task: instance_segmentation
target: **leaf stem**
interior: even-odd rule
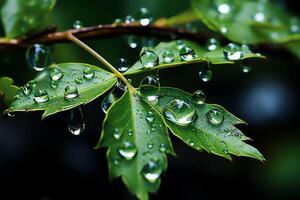
[[[104,58],[93,49],[83,42],[77,38],[70,32],[66,32],[66,38],[67,38],[86,51],[94,57],[103,64],[114,73],[117,78],[118,78],[128,86],[128,88],[136,92],[136,90],[130,83],[123,75],[122,73],[121,73],[112,65]]]

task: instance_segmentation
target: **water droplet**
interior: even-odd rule
[[[58,86],[58,82],[56,81],[51,81],[50,83],[50,87],[54,89],[56,89]]]
[[[195,51],[191,48],[186,46],[182,48],[181,47],[180,53],[180,57],[182,61],[190,61],[194,59],[196,55],[195,56]]]
[[[143,68],[151,68],[157,66],[159,63],[159,57],[155,54],[156,53],[150,50],[145,49],[143,50],[142,51],[140,55],[140,60],[141,64],[145,67]]]
[[[164,144],[160,144],[159,149],[159,151],[163,153],[166,152],[166,145]]]
[[[86,68],[85,70],[84,68],[83,74],[84,78],[88,79],[92,79],[95,75],[95,71],[94,70],[90,68]]]
[[[207,119],[209,122],[210,123],[213,125],[219,125],[223,123],[224,119],[224,114],[218,109],[213,109],[209,110],[206,114]]]
[[[120,58],[117,63],[116,66],[117,70],[122,73],[126,72],[129,68],[129,66],[126,59],[122,58]]]
[[[187,141],[190,146],[194,146],[195,144],[192,140],[188,139]]]
[[[50,74],[49,74],[52,81],[56,81],[60,80],[63,76],[63,74],[61,70],[56,68],[52,68],[54,69],[51,69]]]
[[[113,137],[118,140],[119,139],[121,138],[122,134],[122,132],[117,128],[116,127],[113,131]]]
[[[24,95],[28,96],[32,91],[32,86],[28,83],[22,87],[22,92],[23,90]]]
[[[256,12],[258,13],[254,14],[253,19],[257,22],[264,22],[266,17],[265,18],[265,14],[262,12]]]
[[[75,79],[75,83],[78,84],[82,84],[83,82],[83,78],[82,77],[78,77]]]
[[[228,149],[224,149],[223,151],[226,155],[227,154],[229,153]]]
[[[162,55],[163,61],[164,63],[168,64],[173,63],[175,59],[174,54],[172,51],[164,51]]]
[[[110,107],[118,98],[117,99],[113,92],[112,92],[106,96],[102,101],[101,104],[101,108],[104,113],[107,114],[107,112]]]
[[[36,91],[34,95],[34,101],[37,103],[44,103],[48,101],[49,99],[48,93],[45,91],[40,89]]]
[[[123,145],[118,151],[119,155],[125,159],[128,160],[132,160],[136,155],[138,151],[137,150],[136,146],[132,143],[128,141],[124,141]]]
[[[290,20],[290,32],[292,33],[296,33],[296,34],[300,33],[300,25],[299,21],[297,17],[292,17]]]
[[[78,90],[76,86],[66,86],[65,89],[64,96],[66,100],[71,100],[78,97],[79,95],[79,94]]]
[[[127,15],[124,20],[125,23],[128,24],[135,22],[135,20],[132,16],[128,15]]]
[[[248,65],[242,64],[241,66],[242,72],[247,73],[249,73],[251,71],[252,67]]]
[[[80,105],[79,107],[74,108],[70,110],[70,118],[68,124],[68,129],[71,134],[76,135],[80,135],[84,132],[85,128],[85,124],[82,112]]]
[[[155,118],[154,114],[152,113],[154,112],[149,111],[148,113],[147,111],[146,117],[145,117],[147,122],[152,123],[154,122]]]
[[[157,77],[152,75],[146,77],[141,81],[140,86],[140,94],[146,98],[147,98],[148,101],[155,103],[157,102],[160,90],[160,83]]]
[[[219,48],[220,44],[218,40],[214,38],[210,38],[207,44],[207,49],[210,51],[217,50],[215,49]]]
[[[213,74],[211,69],[208,67],[204,69],[203,68],[200,72],[199,70],[199,75],[200,79],[204,82],[209,82],[212,78]]]
[[[26,52],[26,58],[28,66],[37,71],[42,71],[47,67],[50,50],[49,48],[43,45],[39,44],[35,44],[29,47],[28,48]]]
[[[139,12],[139,21],[142,26],[148,26],[153,20],[153,19],[150,14],[149,10],[146,8],[142,7]]]
[[[150,161],[143,167],[141,172],[143,176],[147,181],[151,183],[155,183],[159,178],[162,172],[162,169],[159,163],[152,161]]]
[[[15,117],[15,114],[9,110],[5,110],[3,113],[3,116],[9,116],[7,117],[11,118]]]
[[[191,123],[195,120],[196,116],[196,111],[194,105],[183,100],[177,99],[175,99],[171,101],[164,107],[163,111],[167,119],[172,122],[178,125],[185,126],[189,125]]]
[[[79,29],[83,27],[83,25],[81,21],[77,20],[73,23],[73,28],[75,29]]]
[[[198,90],[194,92],[192,96],[192,99],[194,103],[199,104],[204,104],[206,99],[206,96],[204,92],[200,90]]]
[[[221,4],[219,4],[217,8],[217,9],[220,14],[229,14],[231,10],[231,8],[229,4],[223,3]]]
[[[122,22],[123,21],[119,18],[116,18],[114,21],[115,24],[121,24]]]
[[[128,36],[127,39],[128,46],[133,49],[135,49],[139,46],[139,42],[137,37],[132,35],[130,36]]]
[[[153,143],[152,142],[148,142],[147,147],[148,149],[152,149],[153,147]]]
[[[21,96],[18,91],[14,96],[14,98],[13,96],[14,100],[20,100],[21,98]]]
[[[129,129],[128,132],[128,136],[133,136],[134,132],[132,129]]]
[[[220,29],[221,32],[225,34],[225,32],[226,34],[228,30],[226,26],[224,25],[222,25]]]
[[[179,50],[180,51],[184,46],[185,48],[185,44],[183,40],[176,40],[177,50]]]
[[[237,45],[232,43],[229,43],[224,49],[224,57],[228,60],[232,61],[239,60],[244,56],[244,54],[240,46]]]

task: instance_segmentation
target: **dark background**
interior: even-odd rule
[[[248,122],[248,126],[238,127],[255,140],[251,143],[265,155],[267,162],[261,163],[252,159],[235,157],[233,162],[205,153],[199,153],[189,148],[173,135],[172,140],[178,157],[170,157],[168,171],[163,175],[161,187],[156,195],[150,195],[154,199],[208,199],[220,198],[229,199],[253,198],[282,199],[300,199],[300,158],[299,105],[300,96],[298,92],[299,78],[299,60],[283,50],[268,55],[269,60],[251,62],[252,70],[249,74],[242,73],[239,66],[223,65],[213,66],[213,80],[204,84],[198,77],[199,65],[190,66],[160,71],[161,85],[178,87],[189,92],[199,89],[205,91],[209,102],[220,104],[236,115]],[[49,200],[66,199],[135,199],[127,190],[120,179],[109,183],[105,149],[92,150],[98,140],[104,115],[100,107],[101,97],[83,108],[87,128],[83,136],[72,136],[67,129],[68,113],[59,114],[41,121],[41,113],[19,114],[13,118],[0,117],[0,200],[13,199]],[[50,22],[57,24],[61,30],[71,28],[74,21],[80,19],[85,26],[110,23],[116,18],[121,18],[128,14],[134,15],[139,8],[144,6],[152,11],[154,17],[171,16],[187,8],[189,4],[187,0],[170,1],[166,0],[113,0],[107,1],[59,0]],[[19,86],[35,76],[34,72],[25,65],[24,50],[12,50],[0,53],[0,75],[12,76]],[[120,38],[91,41],[87,42],[114,64],[119,57],[127,57],[131,64],[137,59],[138,51],[129,49],[124,38]],[[74,45],[70,44],[54,45],[53,62],[85,62],[100,65],[93,58]],[[294,12],[299,14],[299,7],[296,1],[277,1]],[[0,110],[3,111],[4,106],[0,104]]]

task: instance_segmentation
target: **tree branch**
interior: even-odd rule
[[[189,31],[181,28],[167,27],[155,24],[147,26],[143,26],[138,23],[133,23],[129,24],[119,24],[101,25],[68,30],[61,32],[55,32],[56,29],[53,25],[46,30],[38,34],[31,37],[22,38],[18,39],[0,39],[0,47],[1,49],[9,47],[22,48],[35,43],[47,44],[60,43],[71,42],[68,38],[66,33],[70,33],[79,39],[109,38],[124,35],[150,36],[154,36],[165,39],[183,38],[199,42],[204,42],[210,36]]]

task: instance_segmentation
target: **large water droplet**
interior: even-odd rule
[[[139,12],[139,21],[142,26],[148,26],[153,20],[153,19],[148,9],[144,7],[142,7]]]
[[[173,63],[175,59],[174,54],[172,51],[167,51],[169,50],[165,51],[164,51],[162,55],[163,61],[164,63],[168,64]]]
[[[180,57],[182,61],[190,61],[194,59],[196,55],[194,50],[191,48],[186,46],[182,48],[181,47],[180,53]]]
[[[111,93],[106,96],[102,101],[101,104],[101,108],[104,113],[107,114],[107,112],[111,105],[118,99],[114,94],[112,91]]]
[[[118,151],[119,155],[125,159],[128,160],[132,160],[136,155],[138,151],[137,150],[136,146],[132,143],[128,141],[124,141],[123,145]]]
[[[129,65],[126,59],[122,58],[120,58],[117,63],[116,66],[117,70],[122,73],[126,72],[129,68]]]
[[[146,117],[145,117],[147,122],[152,123],[154,122],[155,118],[154,113],[150,111],[148,113],[147,111]]]
[[[87,68],[83,70],[83,74],[84,78],[88,79],[92,79],[95,75],[95,71],[94,70],[90,68]]]
[[[73,28],[75,29],[79,29],[83,27],[83,25],[81,21],[80,20],[76,20],[73,24]]]
[[[113,137],[117,140],[121,138],[122,134],[122,132],[117,128],[116,127],[113,131]]]
[[[22,92],[23,90],[24,95],[28,96],[32,91],[32,86],[28,83],[22,87]]]
[[[68,129],[71,134],[76,135],[80,135],[84,132],[85,128],[85,124],[82,112],[80,105],[79,107],[74,108],[70,110],[70,117],[68,125]]]
[[[183,100],[177,99],[175,99],[171,101],[164,107],[163,111],[167,119],[172,122],[178,125],[185,126],[189,125],[191,123],[195,120],[196,116],[196,111],[194,105]]]
[[[231,61],[240,60],[244,55],[243,51],[240,46],[237,45],[232,43],[229,43],[224,49],[224,56],[226,59]]]
[[[151,183],[155,183],[159,178],[162,172],[162,168],[161,166],[158,162],[152,161],[150,161],[143,167],[141,172],[144,178]]]
[[[146,77],[141,81],[140,86],[140,94],[145,97],[148,101],[155,103],[157,102],[160,90],[160,83],[157,77],[152,75]]]
[[[47,67],[50,50],[49,48],[43,45],[39,44],[35,44],[29,47],[28,48],[26,52],[26,58],[28,66],[36,70],[37,71],[42,71]]]
[[[214,38],[210,38],[207,44],[207,49],[210,51],[217,50],[215,49],[219,48],[220,44],[218,40]]]
[[[66,100],[71,100],[76,98],[80,95],[79,94],[78,90],[76,86],[66,86],[65,89],[64,96]]]
[[[48,93],[45,91],[40,89],[36,91],[34,95],[34,101],[38,103],[44,103],[48,101],[49,99]]]
[[[217,109],[212,109],[210,110],[206,113],[207,121],[208,119],[209,123],[211,123],[213,125],[219,125],[223,123],[224,119],[224,115],[221,110]]]
[[[63,74],[61,70],[56,68],[52,68],[54,69],[51,69],[50,73],[50,77],[52,81],[56,81],[60,80],[63,76]]]
[[[157,66],[159,63],[159,58],[156,54],[156,53],[150,50],[145,49],[143,50],[142,51],[140,55],[140,60],[141,64],[145,67],[143,68],[151,68]]]
[[[204,82],[209,82],[212,78],[213,74],[211,69],[208,67],[206,68],[205,68],[199,71],[199,75],[200,79]]]
[[[199,104],[204,104],[206,99],[206,96],[204,92],[200,90],[198,90],[194,92],[192,96],[192,99],[194,103]]]

